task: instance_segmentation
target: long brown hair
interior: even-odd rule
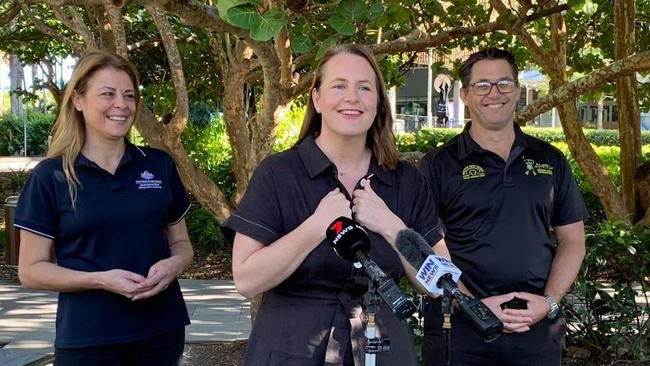
[[[83,96],[87,91],[88,82],[98,70],[109,68],[113,68],[117,70],[126,72],[134,85],[134,95],[136,103],[136,113],[139,103],[140,97],[138,76],[134,67],[125,59],[115,54],[106,51],[94,50],[80,58],[65,89],[60,108],[53,130],[53,134],[50,146],[47,153],[47,158],[62,158],[62,164],[73,206],[75,206],[77,191],[77,187],[80,183],[74,168],[74,164],[84,145],[86,136],[85,129],[85,122],[82,112],[76,110],[73,104],[73,97],[75,92]]]
[[[382,75],[372,53],[366,47],[353,44],[335,45],[326,52],[318,65],[310,91],[309,100],[297,144],[310,135],[316,137],[320,134],[322,123],[322,115],[316,111],[312,96],[314,89],[319,89],[322,83],[324,65],[333,57],[339,54],[350,54],[362,57],[367,61],[375,73],[378,96],[377,114],[367,134],[366,144],[371,150],[379,165],[391,170],[397,166],[398,159],[393,130],[393,119],[387,94]]]

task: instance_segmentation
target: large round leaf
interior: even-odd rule
[[[276,8],[272,8],[261,16],[259,23],[254,26],[250,31],[250,37],[257,41],[268,41],[280,32],[281,29],[287,25],[288,21],[285,13]]]
[[[260,16],[257,12],[255,6],[251,5],[245,5],[233,7],[228,10],[228,18],[230,23],[235,26],[244,29],[249,30],[255,27],[260,21]]]
[[[379,3],[375,3],[373,4],[372,4],[369,10],[369,19],[373,21],[379,18],[381,15],[385,13],[386,9],[384,5]]]
[[[336,45],[336,38],[332,37],[330,37],[321,43],[321,44],[315,58],[316,60],[320,60],[328,49],[333,46]]]
[[[359,22],[365,19],[368,13],[368,10],[364,2],[360,0],[344,0],[338,5],[337,11],[341,16],[353,22]]]
[[[261,5],[260,0],[219,0],[216,5],[220,18],[226,22],[232,24],[232,23],[229,17],[228,11],[232,8],[237,6],[250,4],[251,5]]]
[[[300,34],[292,37],[291,44],[293,50],[298,54],[303,54],[311,50],[314,46],[312,41],[309,37],[305,35]]]
[[[344,35],[349,36],[353,35],[356,31],[356,27],[354,23],[349,19],[345,18],[338,14],[334,14],[329,21],[331,26],[340,34]]]

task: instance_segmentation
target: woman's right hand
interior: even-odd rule
[[[339,217],[344,216],[351,219],[351,211],[350,202],[340,190],[339,188],[336,188],[329,192],[322,198],[313,215],[317,220],[315,221],[321,223],[324,225],[328,225]]]
[[[151,288],[144,288],[140,286],[146,279],[145,277],[136,273],[119,269],[108,270],[110,271],[99,272],[99,284],[101,289],[108,291],[113,292],[131,299],[139,293],[147,291]]]

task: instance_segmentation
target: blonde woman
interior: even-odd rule
[[[395,249],[395,236],[401,230],[409,226],[419,232],[432,244],[443,242],[440,224],[423,178],[415,168],[398,160],[392,132],[392,117],[382,77],[372,54],[362,46],[340,45],[329,50],[324,56],[316,72],[299,141],[293,148],[265,159],[256,170],[238,209],[224,224],[236,232],[232,260],[234,280],[239,291],[247,298],[264,292],[264,298],[250,337],[244,364],[272,366],[297,365],[364,365],[363,296],[368,287],[365,272],[337,256],[325,239],[326,228],[339,216],[352,217],[368,229],[371,245],[370,255],[389,276],[396,280],[413,269],[407,266]],[[391,338],[391,350],[377,355],[377,365],[417,365],[412,336],[405,321],[400,321],[385,305],[376,313],[379,333]]]
[[[19,261],[19,276],[23,286],[60,292],[57,312],[55,350],[55,365],[178,365],[184,345],[184,327],[190,322],[176,278],[191,261],[193,253],[183,218],[190,205],[172,159],[164,152],[156,149],[136,147],[126,139],[135,117],[140,98],[136,71],[125,59],[110,53],[95,50],[80,59],[66,88],[47,158],[35,168],[21,194],[16,213],[15,226],[21,229],[21,253]]]

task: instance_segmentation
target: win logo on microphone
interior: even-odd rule
[[[436,262],[433,258],[433,256],[428,256],[416,275],[421,281],[422,283],[426,284],[428,289],[432,285],[436,284],[437,280],[435,277],[438,272],[439,268]],[[436,280],[436,282],[433,281]]]
[[[457,282],[462,272],[450,261],[447,258],[435,255],[429,255],[422,264],[416,275],[420,283],[424,285],[426,289],[434,295],[442,295],[444,291],[438,284],[441,277],[446,276],[450,277],[455,282]]]

